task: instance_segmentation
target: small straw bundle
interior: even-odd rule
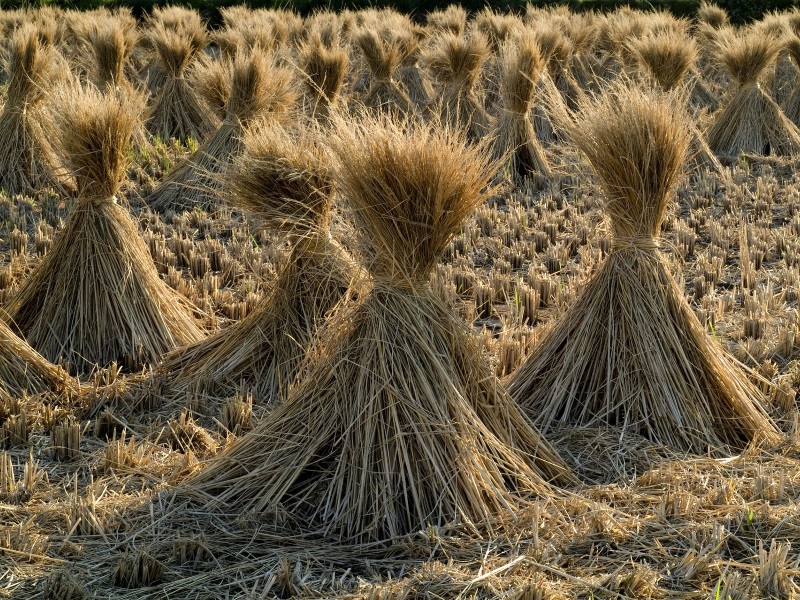
[[[800,131],[784,114],[779,107],[759,85],[759,79],[775,59],[781,47],[777,40],[756,29],[752,29],[742,33],[719,36],[718,57],[732,78],[735,87],[725,103],[715,114],[707,133],[709,145],[718,156],[733,159],[743,152],[759,155],[787,156],[800,152]]]
[[[135,98],[110,92],[105,94],[90,90],[65,90],[59,100],[62,110],[56,115],[62,159],[74,175],[78,189],[77,204],[51,249],[9,303],[8,312],[11,320],[32,346],[52,362],[67,361],[75,373],[86,373],[97,365],[106,366],[114,361],[132,371],[154,361],[167,351],[200,338],[202,334],[190,313],[188,305],[160,279],[149,252],[127,210],[118,204],[116,197],[125,179],[127,165],[126,148],[141,110]]]
[[[314,31],[304,43],[299,47],[300,68],[303,73],[303,81],[306,91],[306,110],[312,117],[323,121],[327,119],[331,111],[339,105],[340,93],[349,65],[349,57],[347,51],[336,44],[326,44],[320,32]]]
[[[531,109],[536,91],[536,86],[544,66],[544,61],[535,40],[527,36],[507,42],[502,53],[500,87],[501,109],[493,138],[495,161],[507,160],[504,166],[512,182],[519,186],[525,185],[526,180],[533,182],[537,187],[542,185],[553,176],[546,157],[537,139],[533,126]]]
[[[729,17],[724,8],[704,0],[700,4],[696,12],[696,17],[699,23],[703,23],[715,29],[721,29],[729,25]]]
[[[77,393],[79,386],[63,369],[49,362],[15,334],[5,321],[0,320],[0,398],[6,397],[19,398],[29,394],[37,394],[50,391],[57,394],[68,393]]]
[[[630,40],[628,45],[631,53],[636,60],[645,78],[656,84],[665,92],[676,90],[683,92],[687,84],[686,75],[698,59],[698,48],[693,39],[668,32],[661,32]],[[690,155],[694,167],[706,167],[719,175],[723,172],[722,166],[708,145],[703,135],[694,122],[690,121],[691,132]]]
[[[576,426],[616,426],[677,450],[701,453],[741,449],[753,440],[775,442],[779,435],[761,405],[761,394],[723,353],[698,320],[660,254],[657,237],[664,214],[682,176],[685,154],[691,139],[687,116],[680,110],[680,96],[628,87],[617,86],[584,108],[578,122],[568,126],[571,139],[596,171],[605,192],[605,203],[613,234],[612,252],[584,289],[582,295],[555,323],[522,366],[511,377],[508,390],[544,430],[564,423]]]
[[[448,32],[460,36],[464,34],[466,30],[468,15],[466,10],[459,5],[452,4],[443,10],[433,11],[429,12],[426,16],[426,24],[433,34],[437,34],[443,32]]]
[[[353,42],[360,49],[368,67],[370,78],[369,88],[363,98],[364,106],[378,110],[406,114],[412,110],[412,102],[396,77],[397,70],[410,51],[413,43],[412,34],[406,29],[395,32],[382,30],[378,31],[370,27],[363,27],[353,34]]]
[[[278,67],[265,52],[257,48],[247,54],[241,53],[228,65],[230,76],[230,90],[225,107],[225,117],[218,129],[191,155],[174,168],[148,197],[147,201],[153,209],[163,212],[169,210],[182,211],[198,207],[204,210],[211,210],[218,203],[221,180],[230,162],[242,152],[242,137],[251,125],[264,122],[279,124],[290,120],[297,97],[292,69]]]
[[[429,278],[442,251],[467,215],[483,200],[491,169],[478,150],[444,130],[418,125],[405,130],[385,119],[340,124],[332,145],[338,163],[335,182],[351,202],[374,282],[329,320],[310,364],[286,401],[187,483],[190,492],[207,498],[210,505],[237,511],[267,511],[279,505],[304,526],[330,537],[358,542],[385,540],[458,521],[492,523],[498,516],[508,514],[519,502],[518,492],[549,493],[548,479],[568,475],[563,464],[517,409],[490,372],[468,330],[430,286]]]
[[[782,105],[782,109],[787,118],[796,126],[800,127],[800,36],[793,34],[789,34],[784,43],[789,56],[794,66],[794,79],[788,95]]]
[[[0,115],[0,188],[8,194],[34,194],[48,187],[64,193],[68,188],[68,179],[57,170],[55,156],[49,140],[52,124],[43,106],[58,76],[59,69],[55,51],[52,47],[43,45],[37,35],[37,30],[31,26],[23,26],[15,32],[10,40],[8,66],[9,79],[5,104]]]
[[[132,52],[137,43],[139,37],[138,32],[135,28],[125,28],[125,21],[109,18],[100,22],[104,27],[99,27],[90,33],[90,40],[94,56],[93,70],[90,78],[100,90],[118,90],[124,93],[133,92],[133,86],[126,75],[126,69]]]
[[[205,24],[199,13],[195,10],[176,6],[168,6],[164,7],[155,7],[146,22],[146,31],[159,29],[178,34],[182,37],[192,38],[199,35],[207,36]],[[146,78],[148,86],[152,93],[157,94],[164,85],[168,74],[160,60],[151,60],[146,69]],[[158,50],[154,47],[150,35],[144,35],[141,41],[143,45],[158,57]]]
[[[483,67],[490,54],[490,47],[486,39],[481,33],[473,32],[466,38],[450,33],[443,33],[432,40],[428,47],[422,53],[421,60],[433,81],[440,86],[439,98],[433,101],[443,123],[452,128],[459,128],[468,132],[468,139],[476,141],[483,137],[490,127],[489,118],[477,94],[475,89]]]
[[[344,295],[354,274],[351,262],[343,251],[329,236],[329,213],[333,188],[326,159],[320,150],[319,140],[307,133],[295,141],[282,127],[260,128],[245,137],[246,151],[236,162],[226,177],[227,194],[233,202],[249,210],[268,228],[284,233],[292,239],[293,249],[287,262],[280,272],[270,295],[254,312],[221,333],[186,348],[180,349],[164,359],[158,370],[171,382],[171,390],[178,391],[190,389],[220,398],[230,397],[244,385],[265,403],[284,398],[293,380],[323,318]]]
[[[147,123],[148,130],[155,136],[159,136],[166,141],[175,138],[185,144],[190,137],[201,142],[215,127],[214,118],[200,101],[186,76],[187,69],[206,45],[208,35],[201,23],[197,28],[189,29],[169,30],[162,23],[156,22],[149,31],[148,38],[165,76],[152,105]]]

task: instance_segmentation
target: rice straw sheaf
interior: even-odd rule
[[[545,63],[534,39],[525,37],[507,43],[502,52],[500,89],[501,103],[500,113],[493,138],[495,160],[508,159],[504,166],[511,180],[517,185],[522,185],[528,180],[535,182],[537,186],[551,179],[552,173],[546,157],[537,139],[533,126],[531,108],[534,100],[537,84]]]
[[[513,511],[521,503],[520,494],[550,494],[547,480],[569,476],[565,466],[519,411],[490,372],[466,326],[431,287],[429,279],[439,257],[465,218],[486,196],[486,185],[493,169],[478,150],[445,130],[419,125],[404,129],[386,119],[339,123],[331,145],[337,161],[336,186],[351,203],[364,258],[372,277],[355,301],[343,305],[327,323],[309,364],[287,398],[257,426],[187,482],[188,489],[227,511],[267,511],[279,505],[304,529],[340,540],[362,542],[386,540],[456,521],[487,522]]]
[[[320,33],[314,31],[298,50],[306,95],[305,101],[307,112],[314,118],[325,120],[331,109],[336,107],[339,103],[341,89],[345,79],[349,65],[349,56],[345,49],[337,45],[329,45],[324,42]]]
[[[686,152],[691,140],[690,126],[676,94],[640,89],[619,84],[593,103],[585,105],[576,123],[568,126],[570,138],[595,170],[605,193],[605,205],[613,236],[611,252],[575,302],[559,318],[508,382],[510,393],[544,431],[559,426],[615,426],[681,451],[721,454],[743,448],[752,441],[775,442],[780,436],[762,406],[763,396],[704,329],[672,276],[660,251],[657,238],[664,214],[682,177]]]
[[[190,65],[206,45],[208,37],[205,28],[172,31],[168,29],[162,24],[156,23],[150,30],[148,36],[165,76],[150,109],[147,124],[148,130],[155,136],[159,136],[166,141],[175,138],[184,143],[190,138],[201,141],[218,125],[213,117],[201,102],[186,75]]]
[[[260,128],[245,137],[245,151],[226,176],[226,193],[232,203],[247,209],[268,229],[281,232],[288,236],[293,246],[290,256],[280,271],[269,295],[256,310],[221,333],[167,356],[158,368],[173,392],[190,389],[199,394],[221,398],[230,397],[244,386],[253,392],[256,399],[265,404],[284,398],[317,331],[325,316],[342,298],[354,276],[354,267],[344,251],[329,235],[329,213],[333,188],[328,163],[316,135],[305,133],[296,138],[281,127]]]
[[[93,90],[65,89],[58,98],[60,109],[56,116],[59,152],[65,165],[74,175],[77,187],[77,204],[50,250],[10,301],[7,308],[11,322],[33,347],[52,362],[67,361],[73,373],[87,373],[98,365],[105,366],[115,362],[131,371],[154,362],[170,349],[198,340],[202,335],[187,304],[160,279],[149,252],[128,212],[117,200],[127,169],[126,149],[140,113],[140,103],[133,97]]]
[[[720,29],[729,25],[729,17],[725,9],[717,5],[704,0],[700,4],[696,12],[696,17],[699,22],[706,24],[716,29]]]
[[[145,31],[161,29],[178,34],[182,37],[194,39],[200,36],[207,36],[206,26],[199,13],[195,10],[173,5],[164,7],[155,7],[146,21]],[[150,91],[157,94],[163,86],[168,75],[160,60],[151,60],[146,70],[146,78]],[[142,39],[143,46],[158,54],[158,50],[153,47],[150,35],[145,35]]]
[[[439,97],[433,99],[434,110],[440,115],[442,123],[452,128],[459,128],[468,132],[468,138],[474,142],[485,136],[490,126],[489,118],[475,90],[483,67],[490,54],[490,47],[486,39],[481,33],[472,32],[467,38],[449,33],[443,33],[434,38],[422,54],[421,59],[431,78],[439,87]]]
[[[459,5],[453,4],[442,10],[432,11],[426,14],[426,25],[433,33],[446,32],[461,36],[465,33],[468,15],[466,10]]]
[[[298,96],[295,86],[293,70],[278,67],[269,55],[260,49],[256,49],[246,54],[241,52],[229,66],[231,84],[225,108],[225,117],[218,129],[205,140],[198,150],[174,168],[146,199],[152,208],[161,212],[169,210],[182,211],[197,207],[207,210],[213,209],[219,202],[219,188],[225,171],[232,160],[242,152],[242,137],[251,126],[264,123],[282,124],[294,118],[294,107]]]
[[[797,35],[791,34],[785,40],[785,47],[794,66],[794,79],[787,97],[782,104],[782,109],[787,118],[800,128],[800,84],[800,53],[800,39]]]
[[[411,33],[402,30],[397,32],[379,31],[365,27],[354,33],[353,40],[355,44],[361,51],[369,70],[370,80],[369,88],[363,98],[364,105],[373,109],[407,115],[412,109],[412,102],[406,92],[400,85],[396,77],[396,71],[409,52],[412,42]]]
[[[29,394],[39,394],[45,392],[50,392],[58,394],[69,393],[77,393],[80,385],[61,368],[50,363],[13,332],[5,321],[0,321],[0,398],[6,397],[19,398]]]
[[[53,126],[44,105],[59,75],[59,67],[54,49],[41,43],[33,26],[24,26],[15,32],[10,40],[7,71],[9,78],[5,100],[0,118],[0,188],[8,194],[34,194],[49,187],[63,193],[69,189],[69,179],[56,167],[56,159],[50,142]]]
[[[204,56],[195,61],[191,67],[189,77],[193,82],[194,88],[214,116],[221,121],[225,118],[226,105],[231,92],[231,76],[230,63],[225,60],[215,60]]]
[[[779,107],[760,86],[759,80],[767,69],[774,61],[781,47],[777,40],[755,29],[744,32],[721,37],[719,42],[718,57],[732,79],[732,91],[723,106],[714,114],[713,121],[708,130],[707,137],[711,149],[720,157],[735,158],[742,152],[758,155],[789,156],[800,152],[800,131],[784,114]]]
[[[698,54],[697,45],[691,38],[668,32],[662,32],[629,41],[629,48],[647,79],[658,85],[664,91],[678,90],[685,94],[687,83],[687,74],[697,60]],[[689,123],[692,137],[689,154],[694,167],[705,167],[718,174],[723,173],[723,167],[710,148],[702,133],[691,119]]]
[[[102,28],[97,28],[90,34],[90,38],[95,59],[91,79],[100,90],[113,89],[118,90],[124,93],[132,91],[133,87],[125,72],[130,56],[139,38],[138,31],[134,28],[125,28],[109,19]]]

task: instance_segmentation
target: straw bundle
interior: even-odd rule
[[[192,38],[202,31],[205,35],[206,28],[205,23],[197,11],[177,6],[167,6],[165,7],[155,7],[146,22],[148,31],[162,29],[182,36]],[[168,74],[160,60],[151,61],[148,66],[146,76],[149,88],[153,94],[158,94],[167,79]],[[154,47],[150,35],[142,37],[142,44],[158,56],[158,50]]]
[[[537,44],[531,37],[523,37],[516,41],[508,42],[502,51],[500,93],[502,104],[493,139],[495,160],[507,159],[506,167],[511,180],[517,185],[522,185],[529,179],[539,185],[550,179],[552,175],[547,159],[536,137],[531,116],[531,109],[536,91],[536,86],[544,66],[544,62]]]
[[[213,60],[207,57],[201,57],[192,65],[190,77],[198,94],[215,117],[222,121],[225,116],[226,105],[231,91],[231,80],[230,63],[224,60]]]
[[[696,15],[698,22],[703,23],[715,29],[721,29],[729,25],[729,17],[725,9],[715,4],[703,0],[697,10]]]
[[[428,47],[422,53],[421,60],[431,77],[440,87],[439,97],[434,103],[443,123],[451,127],[460,128],[468,132],[468,138],[474,142],[484,136],[490,126],[489,119],[478,97],[475,89],[483,66],[490,54],[490,47],[485,37],[481,33],[473,32],[466,38],[450,33],[444,33],[433,39]]]
[[[304,74],[304,83],[306,90],[306,102],[308,112],[314,117],[321,119],[326,119],[331,109],[337,106],[338,102],[349,64],[349,59],[347,51],[337,45],[329,45],[324,42],[321,33],[315,32],[299,47],[300,67]]]
[[[716,113],[707,134],[710,147],[718,156],[735,157],[744,152],[760,155],[771,155],[786,156],[800,152],[800,131],[784,114],[779,107],[764,91],[759,84],[759,79],[775,59],[780,49],[778,41],[754,29],[740,34],[719,36],[718,57],[732,79],[734,88],[727,101]]]
[[[94,57],[93,72],[90,78],[100,90],[113,89],[129,93],[134,88],[124,72],[131,54],[139,38],[137,30],[120,26],[110,18],[105,24],[105,27],[95,29],[90,36]]]
[[[215,126],[213,118],[201,103],[186,76],[186,70],[206,45],[208,36],[204,26],[174,31],[157,22],[153,25],[148,36],[165,76],[164,80],[150,109],[150,116],[147,123],[148,130],[154,135],[167,140],[175,138],[184,143],[190,138],[201,141]]]
[[[384,31],[378,32],[371,28],[364,27],[354,33],[353,40],[365,59],[371,78],[369,87],[362,101],[368,107],[383,111],[395,112],[406,114],[412,110],[412,103],[406,91],[400,86],[396,77],[397,70],[414,45],[412,34],[407,30],[400,30],[396,32]]]
[[[509,382],[510,393],[546,430],[563,423],[580,426],[618,426],[663,445],[698,453],[723,452],[728,448],[740,449],[753,440],[776,441],[778,434],[761,405],[761,395],[708,335],[678,287],[659,251],[657,238],[663,217],[682,175],[685,155],[691,139],[687,116],[680,110],[679,96],[619,86],[584,108],[578,122],[568,126],[571,139],[592,165],[602,184],[613,237],[612,252],[586,286],[581,296],[558,320]]]
[[[37,394],[48,391],[60,394],[66,392],[77,392],[78,385],[63,369],[50,363],[14,333],[5,321],[0,320],[0,397],[20,398],[28,394]]]
[[[461,36],[465,33],[468,17],[467,12],[463,7],[454,4],[449,6],[444,10],[432,11],[426,15],[426,22],[427,26],[433,33],[448,32],[456,35]]]
[[[417,126],[405,131],[385,120],[340,124],[332,146],[339,163],[335,181],[351,202],[373,283],[328,322],[311,363],[289,395],[257,428],[240,439],[187,484],[214,503],[234,509],[266,511],[278,504],[305,526],[338,539],[359,541],[382,540],[455,521],[488,522],[518,505],[518,492],[548,493],[546,480],[565,473],[562,463],[526,421],[493,377],[465,326],[432,289],[428,279],[440,255],[466,216],[483,200],[491,168],[476,150],[443,130]]]
[[[228,64],[230,76],[230,90],[225,107],[225,118],[217,130],[205,140],[196,152],[176,166],[148,197],[147,202],[155,209],[160,211],[173,210],[180,211],[198,207],[209,210],[217,204],[221,178],[231,161],[241,153],[241,138],[250,126],[260,122],[282,123],[290,119],[297,96],[294,85],[293,70],[277,67],[273,60],[259,48],[247,54],[239,54],[233,62]]]
[[[800,84],[800,44],[800,37],[793,34],[787,37],[784,43],[790,58],[795,68],[794,79],[788,95],[782,105],[782,109],[787,118],[796,126],[800,127]]]
[[[667,32],[660,32],[629,41],[629,50],[637,61],[646,78],[658,85],[664,91],[685,90],[687,74],[697,60],[698,50],[696,43],[690,38]],[[704,166],[718,173],[722,173],[723,168],[694,122],[690,121],[691,134],[690,155],[695,167]]]
[[[127,210],[118,204],[116,196],[126,176],[126,148],[139,115],[139,105],[129,96],[93,91],[64,91],[59,100],[62,109],[56,116],[59,151],[77,183],[77,204],[49,252],[9,303],[8,310],[11,320],[32,346],[50,361],[67,361],[74,372],[85,373],[97,365],[105,366],[115,361],[131,370],[155,361],[166,351],[202,337],[186,305],[159,277],[148,250]]]
[[[354,274],[350,259],[329,236],[329,211],[333,189],[328,164],[320,149],[319,140],[306,133],[296,141],[283,128],[262,128],[245,138],[246,151],[226,176],[228,194],[233,202],[249,210],[268,228],[287,234],[294,245],[291,255],[279,274],[269,297],[251,314],[216,336],[175,352],[165,358],[159,369],[172,384],[170,389],[177,391],[190,389],[221,398],[231,397],[244,385],[265,403],[284,398],[324,317],[343,296]]]
[[[5,103],[0,116],[0,188],[9,194],[32,194],[45,188],[54,188],[59,191],[65,191],[69,180],[55,168],[56,160],[49,140],[52,125],[43,106],[59,74],[55,50],[42,44],[38,38],[36,28],[25,26],[16,31],[10,40],[8,62],[9,79]]]

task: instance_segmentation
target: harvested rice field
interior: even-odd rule
[[[418,22],[391,10],[311,14],[230,6],[215,29],[189,8],[162,7],[138,22],[128,11],[0,10],[0,597],[43,600],[276,598],[557,600],[606,598],[727,600],[800,598],[800,321],[800,11],[767,14],[761,21],[735,27],[722,8],[703,2],[693,21],[627,9],[604,14],[533,8],[514,15],[449,7]]]

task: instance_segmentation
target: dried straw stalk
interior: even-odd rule
[[[314,118],[325,121],[331,110],[339,106],[340,94],[349,66],[349,56],[345,49],[337,45],[331,45],[324,43],[322,35],[315,30],[299,48],[300,67],[304,76],[303,81],[306,92],[305,103],[307,112]]]
[[[796,126],[800,127],[800,84],[800,50],[800,37],[793,34],[788,36],[785,41],[785,47],[794,66],[794,79],[788,95],[782,105],[782,109],[787,118]]]
[[[493,139],[495,160],[507,159],[503,167],[511,181],[520,187],[528,180],[539,186],[551,179],[552,173],[546,157],[536,137],[532,121],[532,107],[536,91],[536,86],[545,63],[537,44],[532,38],[525,37],[508,42],[502,51],[500,96],[502,104]]]
[[[781,47],[777,40],[755,28],[742,33],[725,35],[719,37],[718,57],[732,79],[734,88],[726,103],[715,114],[707,135],[710,147],[720,157],[735,158],[742,152],[763,155],[789,156],[800,152],[800,131],[784,114],[779,107],[760,86],[759,80],[767,69],[774,61]]]
[[[140,113],[140,104],[136,99],[111,92],[104,94],[94,90],[63,90],[58,100],[62,108],[56,116],[59,151],[66,166],[74,175],[77,186],[77,205],[49,252],[6,307],[13,323],[33,347],[52,362],[66,361],[75,373],[86,373],[98,365],[106,366],[115,361],[131,371],[152,362],[173,348],[199,339],[202,335],[191,314],[189,306],[160,279],[149,252],[127,210],[117,202],[117,195],[126,177],[126,149]]]
[[[237,510],[267,511],[279,504],[307,528],[338,539],[358,541],[383,540],[456,521],[490,522],[520,506],[520,493],[548,494],[547,479],[567,475],[563,463],[528,423],[492,375],[465,326],[432,289],[428,279],[442,251],[467,215],[483,200],[492,169],[478,151],[447,132],[418,126],[406,130],[386,120],[341,123],[332,145],[339,163],[335,181],[350,200],[373,281],[329,321],[310,364],[286,401],[188,483],[191,492],[203,494],[211,505]]]
[[[57,168],[55,155],[49,140],[52,135],[53,125],[44,108],[44,104],[59,75],[59,66],[55,49],[41,43],[34,26],[23,26],[14,33],[10,41],[7,69],[9,76],[6,98],[0,117],[0,188],[8,194],[33,194],[49,187],[65,193],[69,188],[69,179]]]
[[[206,45],[208,34],[201,22],[197,28],[174,31],[167,28],[162,23],[157,23],[149,30],[148,37],[165,75],[164,79],[150,108],[150,114],[147,124],[148,130],[155,136],[159,136],[165,140],[175,138],[184,143],[190,138],[201,141],[218,125],[213,116],[202,104],[186,75],[189,67]]]
[[[577,122],[568,126],[570,137],[595,170],[603,187],[613,235],[612,251],[579,298],[549,330],[522,367],[509,380],[509,391],[544,430],[567,424],[578,426],[617,426],[663,445],[697,453],[723,453],[729,449],[740,449],[753,440],[775,442],[779,435],[761,404],[761,394],[709,336],[682,294],[659,250],[657,238],[666,209],[683,174],[685,156],[691,137],[688,118],[680,109],[679,96],[620,85],[586,106]]]
[[[253,313],[219,334],[171,354],[160,364],[159,371],[170,382],[169,387],[173,392],[191,389],[205,395],[225,398],[234,395],[243,385],[264,403],[285,398],[309,346],[325,316],[342,298],[354,276],[352,264],[343,250],[329,236],[329,212],[333,188],[327,160],[320,149],[319,139],[309,134],[294,140],[289,132],[277,127],[260,129],[245,138],[246,150],[226,176],[227,195],[232,203],[248,209],[268,228],[283,232],[293,241],[294,247],[288,260],[281,270],[270,294]]]
[[[262,123],[282,124],[293,118],[293,110],[297,95],[294,84],[294,74],[290,69],[278,67],[272,59],[259,48],[247,54],[239,54],[234,61],[228,63],[231,84],[225,108],[225,118],[219,127],[200,147],[197,151],[174,168],[146,199],[151,207],[162,212],[169,210],[182,211],[197,207],[207,210],[213,209],[219,201],[219,190],[224,173],[231,162],[241,153],[243,136],[249,127]]]

